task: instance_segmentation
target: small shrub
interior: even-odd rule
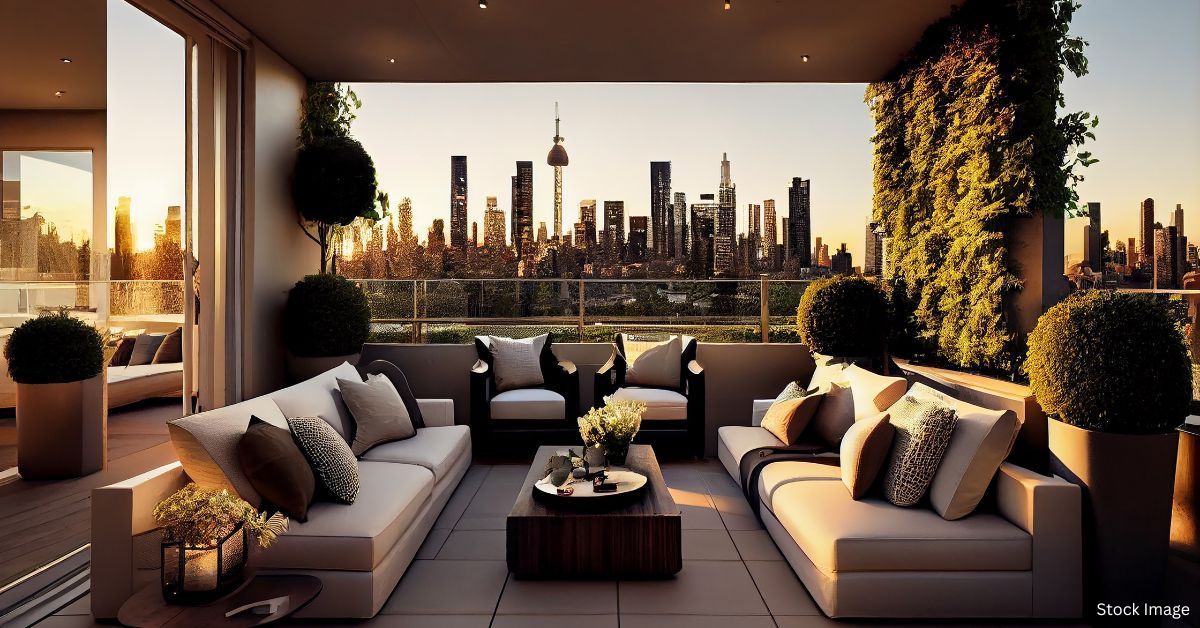
[[[13,330],[5,349],[5,356],[9,363],[8,370],[10,377],[18,383],[33,384],[62,383],[88,379],[100,373],[104,362],[102,336],[95,327],[69,315],[65,310],[55,313],[42,315],[26,321]]]
[[[886,297],[877,283],[861,277],[840,276],[814,282],[804,293],[797,310],[797,328],[801,341],[817,352],[835,356],[865,357],[883,355],[888,335],[888,307]]]
[[[294,355],[302,357],[328,357],[358,353],[370,333],[370,312],[365,294],[357,285],[343,277],[329,274],[319,274],[306,277],[290,289],[284,315],[284,338],[287,349]]]
[[[1024,367],[1034,394],[1042,408],[1050,415],[1076,427],[1105,432],[1137,434],[1165,433],[1182,422],[1187,415],[1191,398],[1192,370],[1182,331],[1169,308],[1147,296],[1099,290],[1090,290],[1072,295],[1043,314],[1029,337],[1028,354]]]

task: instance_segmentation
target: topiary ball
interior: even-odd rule
[[[45,314],[26,321],[12,331],[5,350],[9,375],[16,383],[33,384],[63,383],[89,379],[99,374],[103,366],[103,340],[97,328],[71,316],[66,311],[52,314]]]
[[[1028,356],[1024,366],[1033,393],[1045,412],[1057,419],[1080,428],[1112,433],[1145,434],[1167,433],[1187,417],[1192,393],[1192,368],[1180,324],[1165,305],[1151,296],[1102,290],[1091,290],[1073,294],[1044,313],[1028,339]]]
[[[858,276],[839,276],[816,281],[805,290],[797,310],[797,329],[801,341],[817,352],[840,357],[871,357],[883,355],[889,330],[887,300],[883,291],[876,282]]]
[[[357,285],[343,277],[331,274],[308,275],[296,284],[289,292],[284,314],[284,339],[286,347],[293,355],[301,357],[332,357],[358,353],[369,335],[371,314],[365,292]]]
[[[317,140],[301,148],[297,156],[292,184],[294,201],[301,216],[309,221],[348,226],[357,217],[379,218],[375,208],[377,194],[376,171],[371,157],[357,140],[346,137],[331,137]]]

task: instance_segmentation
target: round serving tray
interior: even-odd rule
[[[555,486],[545,479],[536,482],[533,487],[534,497],[543,502],[566,506],[592,508],[602,508],[626,502],[637,497],[644,491],[647,484],[646,476],[628,469],[610,468],[607,473],[609,482],[618,484],[615,492],[595,493],[591,480],[577,479],[568,485],[575,490],[572,495],[559,495]]]

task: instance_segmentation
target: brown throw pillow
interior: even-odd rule
[[[122,337],[117,346],[116,350],[110,359],[109,366],[124,366],[128,365],[133,349],[135,342],[135,337]]]
[[[401,396],[389,379],[384,374],[369,375],[366,382],[337,378],[338,385],[342,398],[354,419],[356,426],[351,449],[355,456],[360,456],[373,447],[382,443],[410,438],[417,434]]]
[[[307,521],[307,512],[313,500],[316,486],[314,474],[303,453],[296,444],[290,432],[252,416],[249,426],[238,442],[237,453],[239,465],[250,483],[266,502],[276,507],[287,516],[301,522]]]
[[[845,433],[855,423],[854,402],[851,389],[843,382],[827,382],[820,385],[817,390],[825,395],[824,399],[813,418],[811,430],[819,440],[834,448],[838,447]]]
[[[183,358],[182,353],[182,328],[180,327],[166,336],[153,356],[152,363],[156,364],[163,363],[177,363],[182,362]]]
[[[797,443],[816,412],[824,397],[823,393],[817,392],[802,397],[774,403],[768,410],[761,422],[761,426],[787,445],[793,445]]]
[[[156,353],[159,347],[166,336],[158,333],[144,333],[137,336],[134,344],[128,364],[130,366],[134,366],[146,364],[151,364]]]
[[[895,429],[890,423],[888,413],[880,413],[873,416],[860,419],[852,425],[841,440],[840,449],[840,463],[842,480],[855,500],[865,497],[877,478],[881,470],[888,460]]]

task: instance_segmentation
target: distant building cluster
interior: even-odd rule
[[[1110,275],[1137,284],[1146,284],[1158,289],[1200,288],[1200,275],[1193,281],[1187,274],[1200,269],[1200,260],[1196,245],[1189,243],[1184,230],[1184,212],[1181,204],[1176,204],[1166,225],[1156,220],[1154,198],[1146,198],[1139,204],[1139,237],[1130,237],[1123,241],[1110,242],[1108,232],[1102,229],[1101,203],[1087,202],[1087,223],[1082,226],[1083,259],[1079,261],[1067,260],[1066,274],[1073,278],[1084,277],[1101,279]]]

